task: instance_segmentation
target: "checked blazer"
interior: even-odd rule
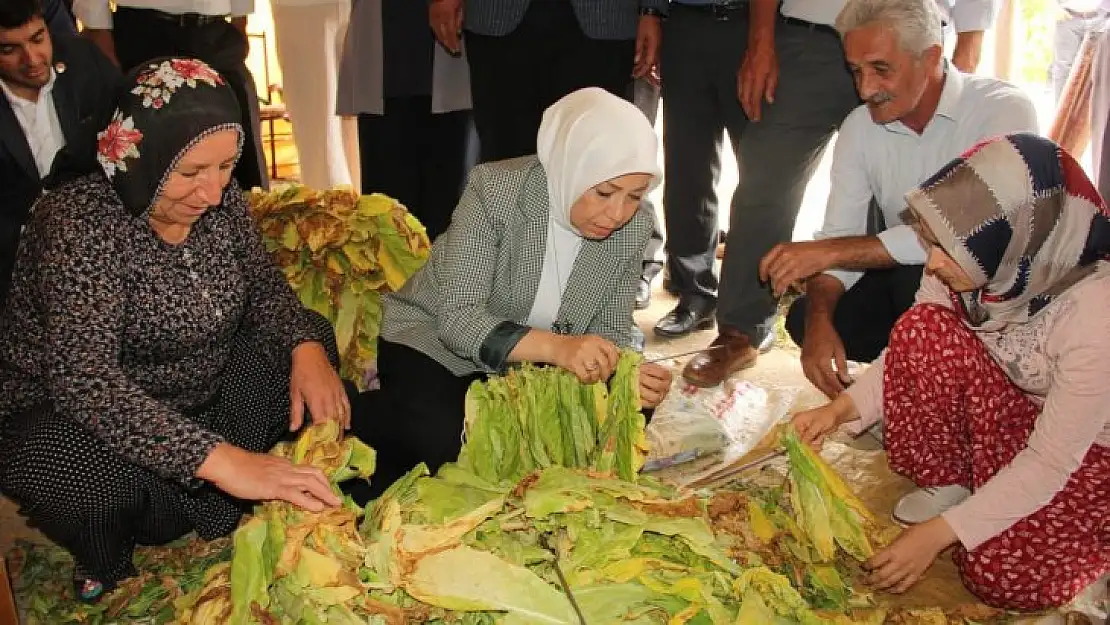
[[[668,7],[668,0],[570,0],[583,32],[592,39],[605,40],[627,40],[636,38],[641,8],[651,8],[665,13]],[[482,35],[503,36],[513,31],[521,22],[532,0],[464,0],[464,26],[466,30]]]
[[[534,302],[545,257],[549,210],[548,182],[544,170],[535,155],[475,166],[448,230],[436,240],[427,263],[397,293],[384,296],[381,338],[416,349],[459,376],[477,372],[491,372],[479,359],[480,348],[491,332],[505,320],[525,324]],[[597,334],[624,348],[629,345],[634,297],[641,271],[642,255],[652,228],[652,218],[642,209],[622,228],[603,241],[584,240],[571,272],[555,323],[571,335]]]

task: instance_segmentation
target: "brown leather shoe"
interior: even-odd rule
[[[747,335],[735,329],[721,326],[717,337],[710,346],[724,345],[723,347],[699,354],[693,357],[684,368],[682,374],[685,380],[689,383],[703,388],[717,386],[735,372],[751,367],[755,364],[760,352],[751,342]]]

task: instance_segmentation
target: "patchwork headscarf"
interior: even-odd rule
[[[219,73],[202,61],[186,58],[159,58],[144,63],[132,70],[125,81],[127,89],[121,91],[118,107],[109,126],[98,135],[97,156],[101,167],[129,212],[138,217],[147,217],[169,176],[185,153],[208,135],[223,130],[232,129],[238,131],[240,151],[243,143],[239,106],[234,92]]]
[[[1097,263],[1110,255],[1110,217],[1103,199],[1077,162],[1054,142],[1034,134],[1022,133],[986,140],[964,153],[906,196],[909,208],[973,281],[977,289],[960,295],[971,328],[994,332],[1011,324],[1027,322],[1073,285],[1096,271]]]

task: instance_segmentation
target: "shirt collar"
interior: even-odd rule
[[[966,76],[945,60],[945,76],[941,94],[932,118],[926,126],[926,131],[937,117],[941,117],[951,121],[957,121],[960,114],[959,105],[966,80]],[[916,136],[917,134],[904,125],[899,119],[883,125],[886,129],[904,134],[911,134]]]
[[[966,79],[965,75],[946,61],[946,74],[941,96],[936,109],[934,116],[938,115],[954,121],[958,120],[959,112],[959,104]]]
[[[32,102],[14,93],[5,81],[0,80],[0,89],[9,102],[12,106],[21,108],[38,104],[43,102],[45,98],[49,97],[56,82],[57,74],[53,67],[50,69],[50,77],[45,85],[40,89],[38,101]]]

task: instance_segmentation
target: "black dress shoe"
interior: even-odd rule
[[[684,336],[696,330],[708,329],[715,325],[715,307],[710,304],[701,304],[680,298],[679,304],[656,324],[653,332],[660,337],[672,338]]]
[[[650,282],[646,278],[641,278],[638,283],[634,306],[635,310],[642,310],[649,307],[651,300],[652,291]]]

